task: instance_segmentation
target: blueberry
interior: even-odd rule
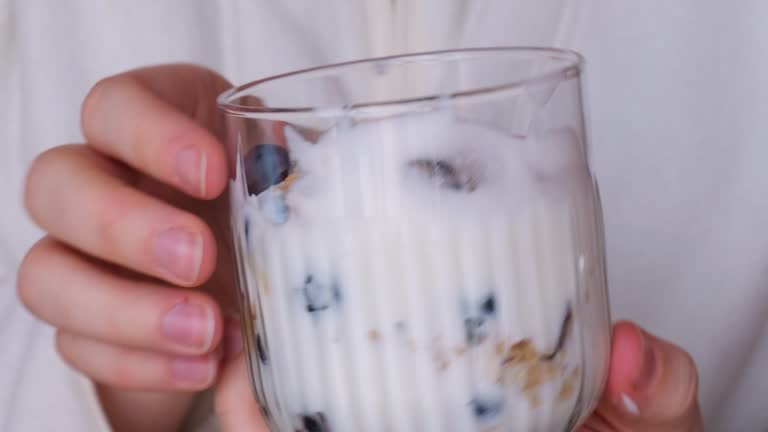
[[[465,331],[465,336],[468,346],[475,346],[480,344],[488,337],[487,322],[485,318],[481,317],[470,317],[465,319],[464,323]]]
[[[262,364],[267,365],[268,363],[268,358],[266,354],[266,351],[264,347],[262,339],[260,334],[256,334],[256,346],[258,355],[260,360]]]
[[[272,186],[280,183],[289,175],[291,166],[288,152],[284,147],[271,144],[261,144],[254,147],[247,152],[243,160],[247,187],[250,194],[257,195]]]
[[[476,182],[472,177],[463,172],[448,161],[443,160],[421,159],[409,161],[407,166],[411,169],[416,171],[434,182],[436,186],[456,191],[467,192],[472,192],[476,187]]]
[[[307,311],[311,313],[322,311],[328,309],[332,306],[341,302],[341,294],[340,290],[336,284],[323,283],[316,280],[312,275],[308,275],[305,280],[303,288],[303,293]]]
[[[504,408],[504,399],[497,397],[474,397],[469,404],[475,418],[481,421],[488,421],[493,419],[502,413]]]
[[[330,430],[327,424],[324,414],[320,412],[316,412],[318,413],[301,415],[301,425],[302,427],[301,432],[329,432]]]
[[[484,298],[480,303],[467,308],[465,302],[465,311],[469,310],[468,316],[464,320],[465,334],[468,346],[475,346],[480,344],[489,336],[491,323],[490,321],[495,317],[496,311],[496,303],[495,294],[491,293]]]
[[[480,308],[483,314],[491,316],[495,315],[496,309],[496,305],[495,294],[488,294],[488,297],[481,303]]]

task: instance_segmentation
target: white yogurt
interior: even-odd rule
[[[583,350],[581,324],[584,313],[577,272],[578,258],[593,254],[590,234],[593,208],[580,202],[578,191],[588,191],[579,151],[564,152],[556,146],[580,147],[573,134],[562,131],[538,139],[510,137],[490,129],[454,119],[450,114],[434,113],[376,121],[331,130],[313,144],[291,129],[285,131],[295,171],[290,180],[256,196],[246,194],[241,163],[231,187],[242,285],[251,303],[254,333],[259,334],[253,365],[259,382],[258,395],[277,431],[326,430],[335,432],[474,431],[563,431],[570,422],[583,385],[584,378],[598,379],[590,359],[604,357],[604,346],[591,353]],[[553,360],[544,358],[556,349],[564,328],[564,343]],[[561,157],[546,157],[550,145]]]

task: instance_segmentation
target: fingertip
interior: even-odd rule
[[[644,339],[642,331],[636,324],[627,321],[616,323],[613,330],[611,356],[608,381],[607,385],[610,393],[614,398],[618,398],[630,389],[642,366],[644,347],[643,349]]]
[[[177,133],[168,139],[167,152],[163,164],[166,168],[167,173],[159,175],[161,181],[171,182],[174,186],[191,196],[199,199],[208,200],[218,197],[223,191],[226,185],[227,175],[226,155],[222,143],[209,131],[195,124],[188,124]]]
[[[212,326],[207,337],[208,343],[203,353],[213,354],[219,358],[221,357],[221,352],[220,345],[225,334],[225,321],[222,315],[221,310],[217,302],[205,293],[204,295],[208,304],[208,310],[209,318],[212,322]]]
[[[217,379],[218,373],[219,356],[214,352],[203,356],[193,357],[182,356],[169,358],[168,367],[170,378],[177,388],[184,390],[203,390],[213,385]]]
[[[157,320],[157,328],[161,339],[158,345],[163,349],[179,355],[201,355],[215,353],[224,333],[222,316],[217,304],[208,294],[192,291],[174,293],[165,295]]]
[[[613,334],[611,360],[607,389],[605,395],[609,408],[604,412],[611,413],[621,419],[622,424],[645,425],[652,423],[660,425],[696,424],[698,414],[697,391],[697,371],[692,356],[680,347],[656,337],[630,322],[622,322],[615,325]]]
[[[208,225],[203,223],[202,225],[204,228],[200,230],[202,237],[203,246],[200,253],[198,271],[197,276],[192,285],[198,285],[206,283],[214,273],[216,265],[218,253],[218,248],[216,238]]]
[[[209,308],[210,318],[213,322],[213,326],[209,334],[209,343],[206,348],[206,352],[213,353],[220,358],[221,354],[220,344],[224,337],[225,333],[225,323],[218,305],[214,300],[209,298],[210,304]]]
[[[201,174],[202,182],[200,198],[206,200],[214,199],[220,196],[226,188],[228,176],[227,157],[223,145],[216,140],[216,147],[209,148],[204,154],[205,163],[201,165]],[[215,140],[212,136],[211,139]]]
[[[158,221],[147,237],[145,247],[149,253],[144,255],[150,259],[143,265],[151,269],[150,273],[158,276],[175,285],[188,288],[202,285],[210,279],[215,270],[218,252],[218,245],[211,228],[197,216],[188,213],[180,215],[174,210],[162,212],[155,216]],[[140,270],[147,271],[138,266]]]

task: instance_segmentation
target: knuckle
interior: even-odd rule
[[[129,357],[123,348],[115,348],[117,351],[115,356],[107,363],[103,379],[112,385],[125,388],[134,387],[141,383],[141,377],[139,371],[140,366],[129,360]]]
[[[685,365],[686,369],[691,371],[695,373],[697,371],[697,367],[695,361],[693,357],[689,352],[682,350],[681,355],[683,356],[681,357],[684,367]]]
[[[698,374],[696,365],[694,359],[690,353],[683,351],[681,361],[683,364],[684,368],[690,375],[689,387],[681,393],[681,402],[680,406],[688,410],[697,405],[698,389]]]
[[[76,342],[72,335],[61,330],[57,330],[55,336],[55,349],[61,359],[71,367],[82,372],[84,372],[76,354],[78,350],[74,346]]]
[[[111,76],[97,81],[88,92],[83,101],[81,108],[81,124],[83,131],[87,131],[89,128],[89,124],[88,120],[92,117],[92,113],[96,110],[96,106],[101,99],[103,99],[105,93],[113,92],[116,85],[115,82],[117,80],[116,76]]]
[[[81,127],[85,135],[90,136],[89,132],[94,130],[96,115],[102,108],[105,102],[111,100],[118,96],[127,88],[136,83],[135,79],[128,72],[104,78],[96,82],[91,88],[84,99],[81,108]]]
[[[29,215],[36,224],[42,225],[45,219],[46,201],[50,200],[53,188],[60,183],[64,175],[70,175],[74,168],[75,157],[82,154],[84,148],[83,144],[66,144],[50,148],[37,155],[30,164],[25,176],[23,188],[23,205]]]
[[[61,159],[61,154],[65,146],[58,146],[47,150],[37,155],[28,168],[24,184],[24,191],[23,195],[25,208],[32,218],[37,221],[39,215],[37,203],[41,197],[45,195],[47,182],[50,178],[51,168],[57,164]]]
[[[34,244],[29,250],[23,259],[19,267],[16,280],[17,282],[17,295],[24,306],[37,316],[39,312],[38,308],[41,295],[42,286],[38,275],[45,273],[45,269],[50,251],[52,240],[46,237]]]
[[[129,203],[122,201],[126,195],[130,195],[133,191],[130,187],[123,185],[116,185],[110,188],[96,191],[89,196],[93,210],[93,225],[87,228],[88,232],[92,234],[98,243],[103,246],[111,245],[113,253],[122,250],[127,240],[125,233],[130,230],[137,217],[140,217],[142,209],[137,209]]]
[[[89,340],[84,340],[79,336],[59,330],[56,334],[55,341],[55,349],[64,362],[74,369],[97,381],[120,387],[130,387],[136,385],[138,378],[136,368],[124,348],[110,345],[105,347],[98,347],[102,343]],[[94,348],[93,343],[98,344]]]
[[[667,356],[664,360],[665,368],[665,379],[667,383],[663,387],[665,402],[663,409],[663,418],[668,421],[685,421],[698,406],[698,374],[694,359],[688,352],[671,344],[668,348]]]

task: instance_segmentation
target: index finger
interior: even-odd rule
[[[225,187],[227,175],[226,154],[217,137],[223,129],[223,119],[216,107],[216,96],[231,86],[224,78],[207,69],[190,65],[167,65],[139,69],[106,78],[95,85],[84,101],[81,116],[82,128],[89,145],[101,153],[123,162],[136,170],[198,198],[210,199],[219,195]]]

